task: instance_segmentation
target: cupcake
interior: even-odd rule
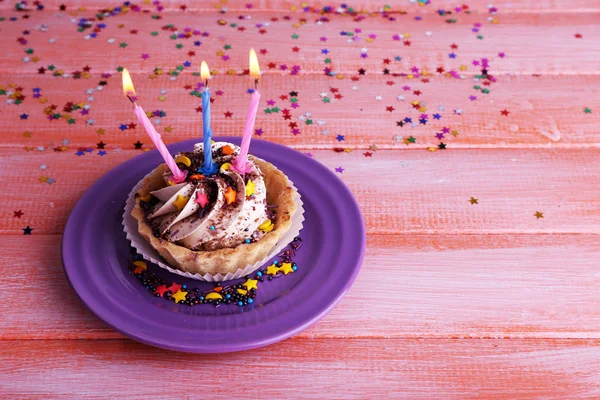
[[[286,176],[270,163],[253,156],[248,155],[249,171],[241,174],[233,168],[232,162],[240,152],[239,146],[224,142],[212,143],[213,161],[216,167],[213,173],[201,174],[204,159],[202,143],[196,144],[192,152],[184,152],[177,154],[175,159],[179,167],[187,173],[184,182],[176,183],[166,164],[161,164],[141,181],[135,194],[135,204],[130,214],[137,222],[137,231],[160,255],[171,267],[192,274],[226,275],[235,273],[241,269],[247,274],[260,267],[259,261],[264,260],[281,241],[292,226],[292,217],[296,211],[295,190]],[[247,269],[254,264],[255,269]]]

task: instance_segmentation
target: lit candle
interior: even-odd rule
[[[218,171],[218,165],[213,164],[212,153],[212,130],[210,126],[210,91],[208,85],[208,80],[211,78],[209,69],[206,62],[202,61],[200,70],[201,78],[205,83],[205,88],[202,94],[202,105],[203,127],[203,143],[204,159],[202,167],[197,170],[205,175],[213,174]]]
[[[174,182],[178,183],[183,182],[188,172],[180,170],[172,156],[169,152],[161,138],[161,135],[156,130],[150,121],[142,108],[135,103],[135,90],[128,70],[124,68],[122,74],[123,90],[125,94],[134,105],[134,111],[140,123],[145,129],[150,138],[161,155],[172,173]]]
[[[247,162],[248,150],[254,130],[255,121],[258,109],[260,98],[260,94],[257,89],[260,76],[260,70],[259,65],[255,51],[251,48],[250,52],[249,63],[250,74],[255,80],[255,89],[251,96],[251,100],[245,127],[238,157],[234,160],[233,165],[234,169],[241,173],[246,173],[250,171],[251,167]]]

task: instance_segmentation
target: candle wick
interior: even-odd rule
[[[255,90],[257,90],[259,80],[257,77],[255,80]]]
[[[208,83],[209,81],[207,80],[209,79],[205,80],[205,86],[207,90],[209,85]]]
[[[135,105],[137,104],[135,102],[130,95],[126,95],[126,96],[131,102],[132,103]]]

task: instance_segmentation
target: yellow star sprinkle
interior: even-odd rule
[[[544,218],[543,213],[543,212],[536,211],[534,215],[537,219]]]
[[[472,198],[468,201],[473,205],[474,204],[478,204],[478,199],[473,197],[470,197]]]
[[[184,291],[183,290],[182,292],[180,288],[176,293],[172,295],[172,298],[176,301],[174,302],[178,303],[182,301],[185,300],[186,296],[189,293]]]
[[[270,265],[272,266],[267,267],[267,269],[266,273],[269,275],[276,275],[276,274],[279,270],[279,268],[274,264]]]
[[[256,289],[257,289],[257,286],[258,280],[254,280],[249,278],[248,279],[243,285],[247,290]]]
[[[253,181],[252,180],[248,180],[248,183],[246,184],[245,191],[246,197],[248,197],[255,193],[255,185]]]
[[[169,133],[170,133],[174,130],[173,129],[170,125],[166,127],[165,126],[165,131]]]
[[[173,203],[174,206],[180,211],[183,209],[189,200],[189,199],[190,198],[179,195],[178,195],[176,200]]]
[[[280,270],[282,272],[286,275],[290,273],[293,273],[294,271],[291,263],[282,263]]]

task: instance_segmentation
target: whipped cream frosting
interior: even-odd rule
[[[251,171],[245,174],[240,174],[231,167],[231,162],[239,153],[239,147],[225,142],[212,143],[213,161],[219,168],[219,172],[204,177],[198,171],[203,161],[203,144],[199,143],[194,146],[194,151],[190,153],[180,153],[175,159],[189,161],[191,165],[177,164],[188,170],[187,178],[183,183],[173,184],[171,172],[166,173],[164,177],[167,187],[151,192],[154,199],[146,212],[147,219],[156,236],[193,250],[214,250],[222,248],[235,247],[240,244],[258,240],[265,232],[257,228],[268,220],[266,205],[266,190],[262,173],[250,157],[248,161],[252,167]]]

